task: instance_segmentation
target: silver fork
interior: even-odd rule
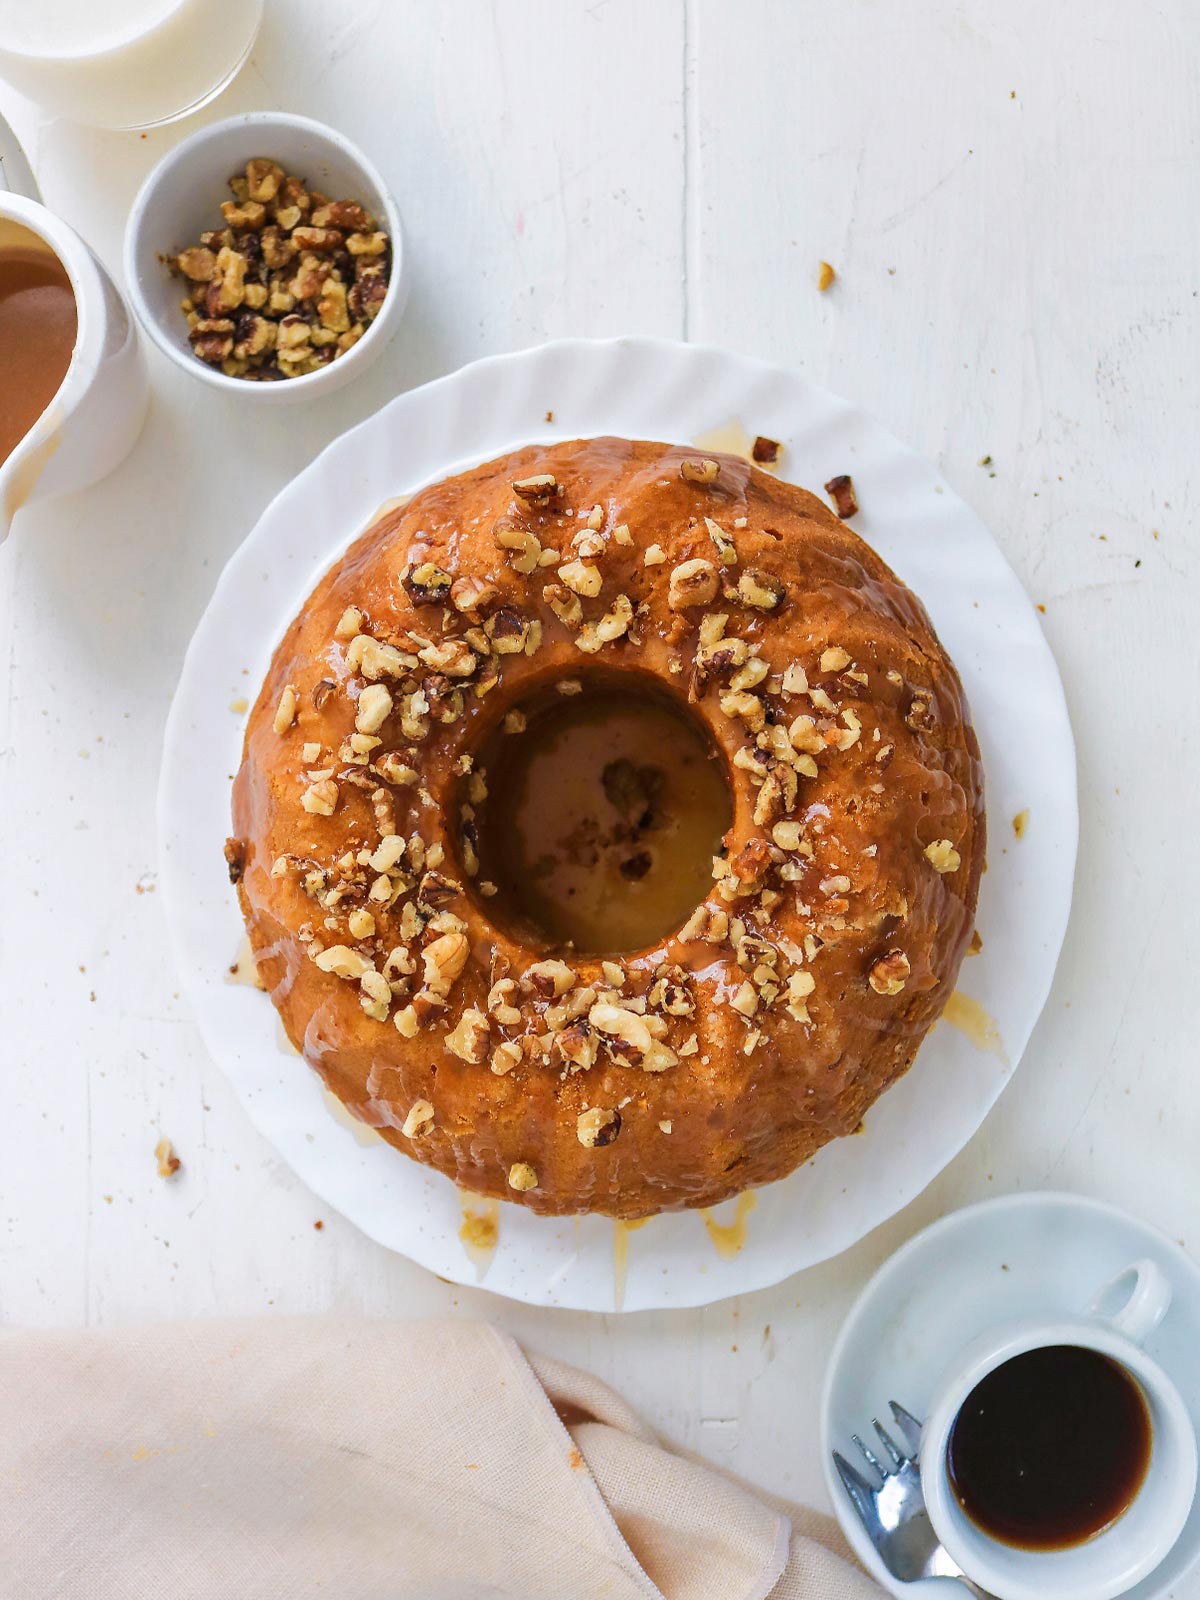
[[[877,1486],[838,1451],[832,1453],[837,1472],[870,1540],[887,1570],[901,1582],[914,1585],[912,1593],[970,1593],[982,1600],[994,1600],[990,1594],[967,1578],[942,1546],[929,1520],[921,1487],[919,1462],[921,1423],[894,1400],[889,1403],[893,1421],[904,1442],[903,1451],[876,1418],[871,1422],[887,1460],[881,1460],[857,1434],[851,1437],[870,1469],[881,1481]]]

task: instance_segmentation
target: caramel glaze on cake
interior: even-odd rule
[[[855,1132],[871,1103],[904,1072],[950,995],[972,928],[985,836],[980,758],[958,678],[918,600],[821,501],[732,457],[610,438],[528,448],[430,487],[378,519],[321,581],[280,644],[249,721],[227,853],[262,976],[291,1040],[349,1110],[398,1148],[475,1191],[519,1201],[542,1213],[598,1211],[622,1218],[705,1204],[784,1176],[833,1138]],[[479,838],[487,823],[486,779],[474,759],[521,703],[606,682],[628,697],[644,686],[700,719],[726,762],[733,817],[708,895],[681,928],[636,954],[582,956],[512,930],[479,874]]]

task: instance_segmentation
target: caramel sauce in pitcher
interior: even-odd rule
[[[46,409],[63,382],[71,360],[77,336],[76,302],[67,273],[55,254],[37,243],[35,236],[21,230],[14,236],[0,235],[0,464],[7,459]]]

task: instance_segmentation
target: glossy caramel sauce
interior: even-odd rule
[[[225,981],[233,984],[253,987],[265,992],[266,986],[262,980],[248,934],[240,942],[235,957],[228,967]]]
[[[1008,1361],[985,1377],[962,1404],[950,1435],[947,1463],[951,1484],[966,1514],[991,1537],[1028,1550],[1068,1549],[1095,1536],[1124,1513],[1139,1492],[1148,1470],[1152,1437],[1149,1412],[1140,1387],[1123,1366],[1092,1349],[1068,1344],[1031,1350]]]
[[[749,1215],[757,1206],[757,1195],[752,1191],[748,1191],[737,1197],[734,1220],[726,1225],[718,1222],[712,1212],[706,1209],[701,1212],[706,1229],[719,1257],[723,1260],[733,1259],[745,1245]]]
[[[480,756],[489,791],[480,815],[480,876],[500,891],[488,904],[489,914],[550,947],[594,955],[641,950],[681,925],[712,886],[712,860],[732,819],[732,802],[724,764],[700,723],[685,710],[651,694],[632,676],[602,679],[568,698],[554,692],[527,708],[525,731],[497,732]]]
[[[767,473],[776,473],[779,469],[779,463],[755,461],[753,454],[755,439],[738,419],[732,419],[726,423],[704,431],[694,438],[693,443],[700,450],[722,453],[740,457]]]
[[[336,1122],[348,1131],[360,1145],[369,1146],[383,1142],[382,1137],[378,1131],[350,1112],[336,1096],[326,1089],[322,1092],[326,1107]]]
[[[77,315],[74,294],[64,267],[51,251],[34,243],[34,236],[22,230],[12,237],[30,242],[0,244],[0,463],[7,459],[43,413],[61,385],[70,364],[77,336]]]
[[[613,1231],[614,1309],[619,1310],[623,1309],[627,1276],[630,1233],[643,1227],[652,1219],[648,1216],[626,1220],[614,1220]]]
[[[467,1254],[475,1266],[478,1278],[482,1279],[490,1264],[499,1241],[500,1225],[500,1210],[498,1200],[460,1194],[462,1216],[459,1237]]]
[[[1007,1063],[1007,1057],[997,1023],[980,1003],[964,993],[956,990],[951,995],[944,1008],[942,1015],[944,1020],[963,1034],[975,1048],[985,1053],[994,1054]]]

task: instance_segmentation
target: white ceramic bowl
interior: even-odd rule
[[[133,204],[125,235],[124,266],[129,301],[149,338],[178,365],[210,385],[270,405],[288,404],[341,388],[375,361],[398,325],[408,290],[400,214],[380,174],[361,151],[335,130],[313,120],[279,111],[242,114],[202,128],[174,148],[149,174]],[[198,359],[191,351],[186,320],[178,305],[185,291],[182,281],[170,273],[162,258],[197,242],[202,231],[222,226],[219,203],[232,197],[227,182],[255,156],[272,159],[332,198],[358,199],[379,220],[390,236],[393,258],[387,295],[374,321],[353,348],[316,372],[285,380],[263,383],[232,377]]]

